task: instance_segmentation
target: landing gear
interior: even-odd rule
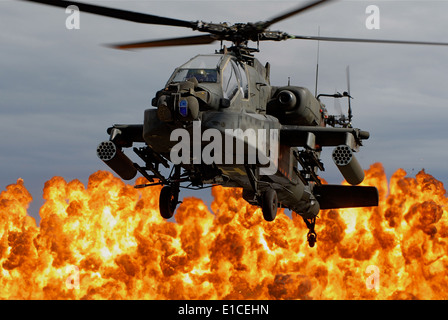
[[[269,187],[262,195],[262,208],[263,216],[266,221],[272,221],[275,219],[277,212],[278,206],[278,202],[277,193],[274,189],[270,188]]]
[[[310,247],[314,247],[314,246],[317,241],[317,235],[314,229],[315,225],[315,222],[316,218],[311,218],[313,219],[304,219],[304,221],[306,224],[309,230],[309,231],[307,235],[307,240]]]
[[[254,204],[258,204],[262,209],[264,219],[269,222],[273,221],[276,218],[278,206],[278,200],[277,193],[270,184],[268,188],[262,193],[259,188],[259,184],[267,182],[259,181],[259,180],[256,174],[255,168],[247,165],[245,167],[248,178],[252,188],[251,192],[247,190],[243,191],[243,196],[249,203]],[[253,195],[254,200],[250,200],[250,195]]]
[[[159,208],[161,216],[165,219],[170,219],[174,214],[178,201],[179,189],[169,185],[163,187],[160,193],[159,202]]]
[[[315,232],[313,231],[314,232],[309,231],[307,235],[307,240],[309,244],[310,247],[314,247],[315,244],[317,240],[317,236]]]

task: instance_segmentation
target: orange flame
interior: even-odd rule
[[[158,212],[159,187],[136,190],[108,172],[99,171],[91,175],[86,189],[78,179],[68,183],[59,177],[52,178],[44,187],[45,204],[40,209],[41,222],[39,228],[26,211],[32,199],[21,178],[0,194],[0,298],[5,299],[414,299],[446,299],[448,295],[448,245],[447,197],[442,183],[423,171],[409,179],[401,168],[392,176],[389,186],[381,164],[373,164],[367,172],[364,184],[378,186],[381,204],[376,208],[333,210],[322,211],[316,224],[318,242],[314,248],[309,248],[306,241],[307,230],[301,218],[294,215],[292,219],[280,211],[274,222],[265,222],[259,209],[244,202],[239,189],[213,188],[212,213],[200,199],[187,198],[178,208],[175,216],[177,223],[163,221]]]

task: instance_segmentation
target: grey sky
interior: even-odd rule
[[[162,88],[173,69],[198,53],[212,53],[219,45],[195,46],[140,50],[133,52],[108,49],[104,44],[199,34],[183,28],[144,25],[81,13],[80,30],[67,30],[65,26],[67,15],[63,9],[12,0],[1,0],[0,6],[0,134],[2,138],[0,156],[0,191],[21,177],[35,199],[29,213],[37,218],[42,201],[42,191],[45,181],[58,174],[68,181],[76,178],[85,183],[92,172],[109,169],[94,155],[97,144],[108,138],[105,129],[115,123],[142,123],[144,109],[148,108],[155,92]],[[320,42],[319,92],[324,93],[346,90],[345,69],[350,64],[352,102],[355,126],[371,132],[371,138],[356,156],[365,170],[374,162],[382,162],[389,176],[400,167],[413,175],[423,168],[444,183],[448,182],[448,149],[446,120],[448,116],[448,47]],[[317,35],[318,26],[322,36],[354,37],[448,42],[448,1],[336,1],[273,25],[271,29],[301,35]],[[304,2],[298,1],[111,1],[90,1],[102,5],[182,19],[232,23],[265,20]],[[317,42],[292,40],[286,42],[261,44],[262,52],[257,55],[261,62],[271,62],[271,83],[284,86],[290,76],[292,84],[314,89]],[[321,176],[330,182],[338,183],[343,179],[329,157],[332,149],[324,149],[325,169]],[[365,25],[367,5],[376,4],[380,10],[380,30],[368,30]],[[194,193],[198,197],[208,197],[208,190]],[[333,112],[333,101],[327,100],[327,108]],[[346,110],[345,101],[341,101],[342,107]]]

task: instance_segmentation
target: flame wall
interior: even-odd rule
[[[86,187],[76,179],[68,183],[58,176],[45,183],[43,196],[46,201],[40,210],[41,222],[39,228],[26,211],[32,199],[21,178],[0,194],[0,298],[5,299],[414,299],[446,299],[448,295],[448,245],[447,199],[442,183],[422,171],[413,178],[405,178],[406,173],[400,168],[391,178],[389,187],[382,165],[374,163],[367,172],[364,184],[377,186],[380,194],[379,208],[350,209],[321,211],[316,224],[318,242],[314,248],[309,248],[306,239],[307,230],[301,218],[294,215],[293,219],[280,212],[275,221],[270,223],[264,221],[260,210],[242,200],[240,189],[213,188],[212,214],[200,199],[188,198],[179,206],[175,216],[177,223],[166,222],[158,214],[158,197],[160,188],[154,187],[137,190],[107,172],[101,171],[92,174]]]

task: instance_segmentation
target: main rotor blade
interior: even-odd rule
[[[155,40],[151,41],[137,42],[120,44],[110,45],[110,47],[118,49],[126,49],[147,48],[159,47],[174,46],[178,46],[195,45],[208,44],[212,43],[216,40],[214,36],[210,34],[206,35],[185,37],[166,39]]]
[[[448,46],[448,43],[442,42],[437,42],[415,41],[389,40],[375,39],[350,38],[333,37],[311,36],[292,35],[288,35],[289,39],[312,40],[324,41],[343,42],[366,43],[372,43],[395,44],[399,44],[422,45],[429,45]]]
[[[71,5],[77,6],[81,12],[86,12],[99,15],[123,20],[146,24],[162,25],[183,27],[196,28],[197,24],[196,22],[185,21],[181,20],[157,16],[153,15],[118,9],[83,3],[72,1],[50,0],[22,0],[36,3],[49,5],[59,7],[66,8]]]
[[[305,5],[303,5],[293,10],[287,12],[276,17],[275,17],[270,20],[263,22],[260,23],[263,28],[265,29],[269,27],[273,24],[305,11],[319,5],[328,2],[333,1],[335,0],[315,0]]]

